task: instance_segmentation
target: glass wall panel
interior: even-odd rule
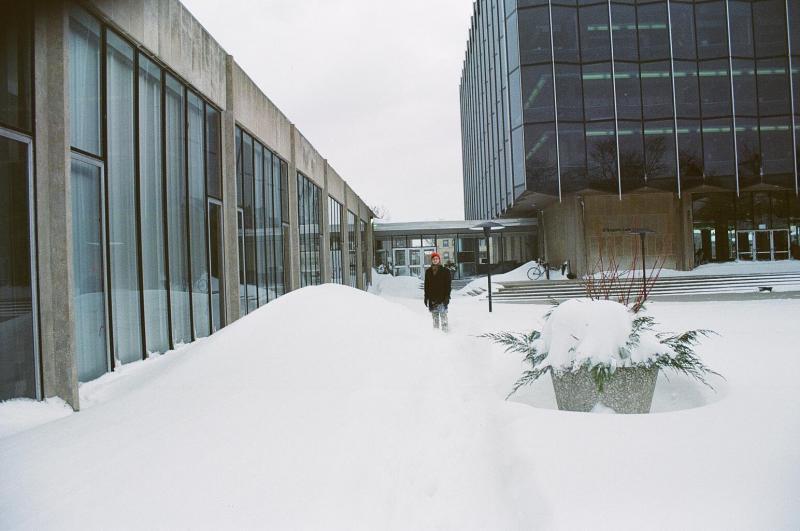
[[[639,36],[639,54],[642,61],[665,59],[669,58],[669,37],[667,19],[666,2],[658,2],[658,3],[639,5],[637,9]]]
[[[794,163],[792,150],[791,119],[788,117],[762,118],[760,124],[763,171],[765,175],[771,175],[784,173],[788,174],[793,172]],[[791,183],[785,182],[786,187],[794,184],[794,178],[792,174]],[[785,183],[773,182],[773,184],[783,184]]]
[[[101,58],[100,23],[80,8],[76,8],[70,11],[69,24],[69,50],[70,64],[69,83],[71,142],[73,147],[97,155],[101,155],[101,136],[102,132],[101,119]]]
[[[610,50],[610,45],[608,21],[608,6],[605,4],[600,4],[587,7],[581,7],[579,13],[580,25],[581,57],[584,62],[599,61],[607,61],[611,59]]]
[[[514,189],[514,196],[518,197],[525,189],[526,178],[525,173],[525,149],[523,141],[523,126],[512,130],[512,147],[513,167]]]
[[[166,261],[165,253],[162,154],[161,69],[140,53],[139,58],[139,153],[142,265],[145,319],[146,347],[149,352],[166,352],[170,347],[169,331],[167,325],[168,314]]]
[[[259,307],[268,301],[267,268],[266,238],[267,228],[264,181],[264,150],[261,144],[254,141],[254,181],[255,189],[254,202],[255,220],[254,231],[256,258],[256,272],[255,279],[257,283],[257,303]]]
[[[221,165],[220,148],[220,112],[209,105],[206,105],[206,120],[205,124],[206,130],[205,140],[208,195],[218,199],[222,199]]]
[[[298,188],[298,202],[299,224],[298,228],[300,239],[300,283],[301,287],[319,284],[321,276],[320,272],[319,246],[320,235],[319,226],[320,188],[299,172],[297,176]]]
[[[785,0],[762,0],[753,3],[753,17],[756,57],[785,56],[787,52],[786,11]]]
[[[728,51],[727,38],[727,20],[724,1],[714,1],[695,5],[695,21],[696,25],[698,57],[702,59],[725,57]]]
[[[356,229],[357,231],[356,216],[352,212],[348,211],[347,212],[348,251],[349,263],[349,278],[348,285],[355,288],[357,284],[357,236]]]
[[[556,141],[554,123],[544,124],[526,125],[524,129],[525,145],[525,160],[527,189],[530,191],[554,196],[558,196],[559,189],[556,154]]]
[[[553,36],[554,56],[556,61],[563,61],[576,63],[580,61],[579,54],[579,47],[577,13],[576,8],[554,6],[552,9],[553,27]]]
[[[644,133],[645,154],[644,171],[648,186],[677,192],[677,181],[674,126],[671,120],[645,122]]]
[[[551,56],[549,22],[549,16],[547,7],[539,7],[518,11],[520,56],[521,64],[529,64],[547,62],[551,61]]]
[[[760,182],[761,168],[761,153],[759,137],[758,122],[757,118],[737,117],[736,124],[736,132],[737,152],[739,167],[739,179],[741,188]]]
[[[697,54],[695,35],[694,12],[694,5],[689,3],[681,3],[674,2],[670,3],[673,56],[678,59],[695,59]]]
[[[26,131],[32,131],[32,42],[32,3],[26,2],[7,3],[3,11],[3,16],[0,20],[0,58],[0,124]]]
[[[275,196],[273,177],[273,155],[268,149],[264,148],[263,153],[264,210],[264,241],[265,249],[267,293],[268,300],[273,300],[278,297],[276,286],[276,262],[280,259],[275,251],[275,240],[276,227],[279,233],[280,222],[276,225],[275,218]],[[278,202],[277,207],[280,208],[280,200],[278,196]]]
[[[641,121],[619,121],[619,139],[620,169],[621,181],[623,192],[641,187],[645,185],[644,155],[643,148],[644,150]]]
[[[697,66],[696,62],[680,61],[674,61],[674,76],[676,108],[678,117],[689,118],[700,118],[700,106],[697,70]]]
[[[617,111],[619,119],[641,119],[642,110],[641,91],[641,87],[639,75],[639,65],[636,63],[615,62],[615,73],[617,97]]]
[[[594,189],[618,193],[618,184],[616,154],[617,152],[614,122],[606,122],[590,123],[586,124],[586,142],[589,186]]]
[[[581,69],[579,65],[556,64],[556,85],[558,97],[558,121],[566,120],[583,121],[583,102]]]
[[[139,273],[138,236],[136,211],[135,146],[135,108],[134,89],[136,81],[134,69],[134,49],[111,31],[107,31],[106,53],[108,150],[108,169],[107,176],[109,217],[109,247],[113,352],[116,359],[123,363],[143,359]]]
[[[759,112],[762,116],[777,115],[781,114],[790,115],[791,109],[787,60],[783,58],[776,59],[758,60],[757,65]]]
[[[362,283],[363,289],[367,289],[371,281],[371,271],[368,265],[367,254],[368,256],[367,235],[367,225],[365,221],[359,219],[359,233],[360,237],[359,242],[359,253],[361,258],[362,270]]]
[[[733,70],[732,70],[734,90],[735,111],[737,116],[757,116],[758,112],[757,106],[756,73],[754,61],[746,59],[733,59]]]
[[[583,68],[583,81],[584,107],[586,120],[605,120],[614,118],[614,112],[613,108],[614,102],[613,88],[610,63],[598,63],[600,64],[586,65]]]
[[[516,11],[508,17],[506,24],[507,45],[508,55],[508,71],[510,72],[516,69],[520,65],[518,23],[518,17]]]
[[[165,88],[166,120],[167,213],[169,252],[168,256],[172,334],[173,344],[186,343],[192,341],[191,328],[191,311],[189,287],[189,259],[187,246],[188,238],[188,198],[185,169],[185,99],[183,86],[171,76],[167,74]]]
[[[611,6],[612,10],[614,53],[615,61],[639,61],[639,52],[636,25],[636,8],[632,5],[615,4]]]
[[[330,196],[328,200],[330,251],[331,282],[341,284],[343,283],[343,271],[342,226],[341,222],[342,210],[342,205],[332,198]]]
[[[689,120],[678,120],[678,136],[679,158],[681,174],[681,186],[682,190],[701,185],[703,181],[704,169],[703,147],[701,129],[699,121]]]
[[[206,208],[207,203],[204,146],[204,116],[205,112],[203,102],[196,94],[188,92],[188,157],[189,203],[191,266],[193,337],[206,337],[210,332],[210,306],[211,281],[209,271],[208,242],[206,236],[207,229]]]
[[[734,1],[729,2],[730,18],[732,22],[731,45],[731,54],[735,57],[753,57],[754,48],[753,45],[753,36],[752,15],[751,8],[752,2]]]
[[[554,111],[552,65],[540,65],[538,66],[526,66],[522,67],[523,106],[524,118],[525,123],[551,121],[555,120]]]
[[[104,272],[105,272],[103,251],[104,247],[103,220],[102,177],[101,168],[73,158],[71,165],[72,239],[73,264],[72,279],[74,306],[75,347],[79,382],[85,382],[97,378],[109,370],[107,342]]]
[[[245,284],[247,313],[258,308],[258,280],[256,274],[257,267],[255,228],[254,174],[254,164],[253,160],[254,142],[252,137],[248,134],[243,132],[242,151],[244,220],[245,262]]]
[[[0,401],[21,397],[36,398],[36,383],[37,379],[33,304],[34,300],[33,292],[31,260],[29,176],[30,163],[27,144],[0,135],[0,306],[4,315],[0,323]]]
[[[273,193],[275,194],[273,202],[275,206],[274,216],[275,224],[274,245],[276,260],[276,269],[275,277],[277,297],[286,293],[286,272],[290,270],[289,263],[289,246],[286,245],[288,232],[288,164],[273,156]]]
[[[731,121],[728,117],[724,119],[708,119],[703,121],[703,143],[705,175],[709,178],[717,176],[729,176],[734,174],[734,164],[733,139]],[[732,185],[735,189],[735,180]]]
[[[642,96],[643,104],[643,112],[645,120],[652,119],[667,118],[673,116],[672,95],[672,83],[670,75],[670,63],[666,61],[662,62],[646,63],[641,65]]]
[[[211,294],[212,333],[218,330],[225,325],[224,279],[223,270],[224,259],[223,208],[221,204],[213,200],[209,200],[208,204],[209,214],[209,272],[210,280],[209,287]]]
[[[703,117],[713,117],[731,115],[730,94],[730,79],[728,73],[728,60],[703,61],[699,67],[699,75],[702,113]]]
[[[510,107],[511,125],[512,129],[521,125],[523,121],[523,115],[521,79],[521,69],[517,69],[509,75]]]
[[[559,144],[561,167],[561,177],[562,193],[570,193],[586,188],[587,184],[586,177],[586,164],[585,133],[583,123],[560,122],[559,127]]]

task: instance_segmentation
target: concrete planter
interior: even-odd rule
[[[658,374],[658,367],[644,368],[638,367],[618,368],[606,383],[602,392],[599,392],[589,370],[584,367],[576,372],[565,372],[559,375],[551,373],[557,404],[559,410],[589,412],[599,402],[619,413],[629,414],[636,413],[649,413]]]

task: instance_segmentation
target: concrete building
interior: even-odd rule
[[[390,273],[396,276],[422,276],[425,268],[430,266],[432,252],[439,252],[443,265],[450,267],[454,273],[453,279],[463,279],[487,273],[491,267],[491,273],[502,273],[513,269],[538,257],[537,238],[537,224],[535,219],[503,219],[505,228],[492,235],[487,243],[483,232],[471,230],[480,221],[441,221],[390,223],[381,222],[374,225],[375,253],[374,262],[379,271]]]
[[[3,2],[0,30],[0,274],[0,398],[59,396],[79,409],[78,385],[123,365],[210,334],[292,289],[344,278],[332,275],[331,240],[346,249],[334,267],[349,271],[347,282],[360,289],[368,285],[372,256],[371,211],[328,162],[177,0],[95,0],[84,2],[37,0],[30,2]],[[333,203],[348,226],[330,224]]]
[[[616,257],[624,266],[638,255],[639,241],[624,229],[648,229],[646,256],[659,258],[667,268],[689,269],[707,261],[800,259],[800,201],[798,197],[798,152],[800,148],[800,5],[797,0],[618,1],[528,0],[476,0],[460,87],[466,216],[471,218],[536,217],[539,221],[539,248],[551,264],[570,260],[579,274],[596,268],[600,258]]]

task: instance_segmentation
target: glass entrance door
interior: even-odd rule
[[[739,231],[737,234],[737,255],[739,260],[752,261],[764,261],[783,260],[789,258],[789,231],[785,229],[777,230],[757,230]]]
[[[394,267],[393,271],[395,276],[414,276],[422,278],[426,267],[430,266],[430,257],[435,250],[433,247],[427,248],[415,248],[393,249],[394,259]]]
[[[0,401],[21,397],[37,398],[38,393],[38,367],[35,338],[37,326],[35,319],[35,292],[32,248],[31,167],[30,140],[0,129]]]

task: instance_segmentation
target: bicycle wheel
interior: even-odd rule
[[[539,280],[542,276],[544,272],[541,266],[537,265],[530,268],[527,272],[528,279],[532,281]]]

